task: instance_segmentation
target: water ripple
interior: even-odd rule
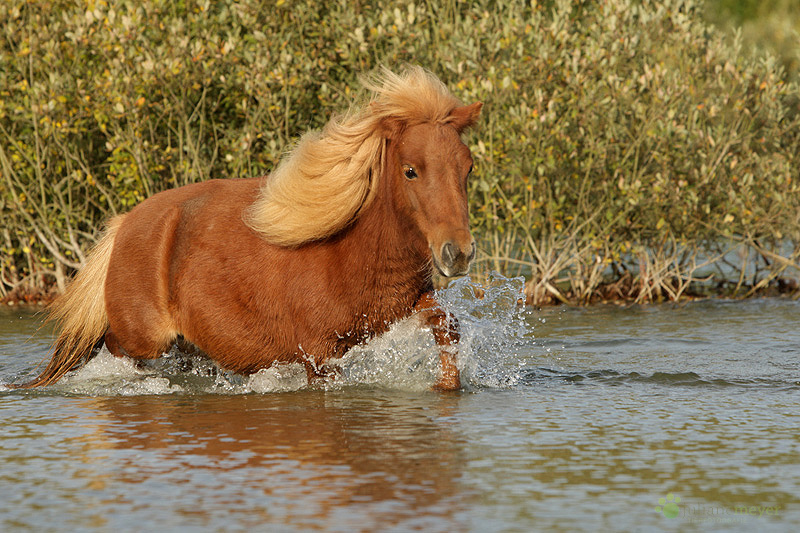
[[[519,384],[531,386],[554,380],[579,385],[603,384],[603,385],[648,384],[661,386],[702,387],[762,387],[772,389],[800,389],[800,381],[789,381],[761,378],[726,379],[703,377],[695,372],[655,372],[648,374],[643,374],[635,371],[631,372],[622,372],[608,369],[579,372],[570,372],[555,370],[547,368],[523,370]]]

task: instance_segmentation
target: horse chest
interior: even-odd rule
[[[407,317],[412,313],[413,306],[419,296],[418,291],[410,290],[382,292],[377,294],[373,293],[370,298],[362,302],[352,302],[357,303],[337,325],[332,333],[336,353],[340,355],[352,347],[387,331],[394,323]]]

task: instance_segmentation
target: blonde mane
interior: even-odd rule
[[[387,141],[385,134],[386,125],[390,120],[406,125],[447,122],[449,113],[461,104],[436,76],[421,67],[411,66],[398,75],[385,68],[370,79],[362,79],[362,84],[373,93],[371,101],[357,110],[331,119],[321,131],[306,133],[266,179],[257,199],[245,212],[245,223],[271,243],[283,246],[296,246],[333,235],[353,221],[361,209],[373,200],[381,174]]]

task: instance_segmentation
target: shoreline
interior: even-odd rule
[[[605,305],[628,306],[661,304],[666,303],[684,303],[718,299],[739,300],[747,300],[761,298],[780,298],[800,300],[800,280],[792,278],[777,278],[765,287],[755,288],[751,285],[743,285],[739,287],[739,294],[725,285],[736,285],[729,281],[720,281],[716,287],[700,287],[704,290],[687,290],[676,299],[666,297],[640,300],[641,288],[630,284],[623,288],[619,281],[607,283],[597,287],[587,300],[577,298],[568,291],[559,293],[560,298],[549,292],[543,294],[532,289],[533,285],[530,279],[525,281],[524,305],[531,307],[552,307],[563,305],[574,307],[589,307]],[[14,308],[21,307],[35,307],[43,309],[50,305],[60,294],[54,284],[45,288],[14,289],[7,295],[0,299],[0,307]],[[483,298],[482,282],[475,280],[476,297]],[[442,289],[447,284],[436,283],[436,289]]]

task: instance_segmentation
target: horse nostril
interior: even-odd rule
[[[441,255],[444,264],[449,266],[454,264],[457,258],[459,251],[458,249],[452,242],[448,241],[443,246]]]
[[[472,262],[476,255],[476,245],[474,241],[471,244],[470,250],[469,254],[467,258],[467,262],[470,263]]]

